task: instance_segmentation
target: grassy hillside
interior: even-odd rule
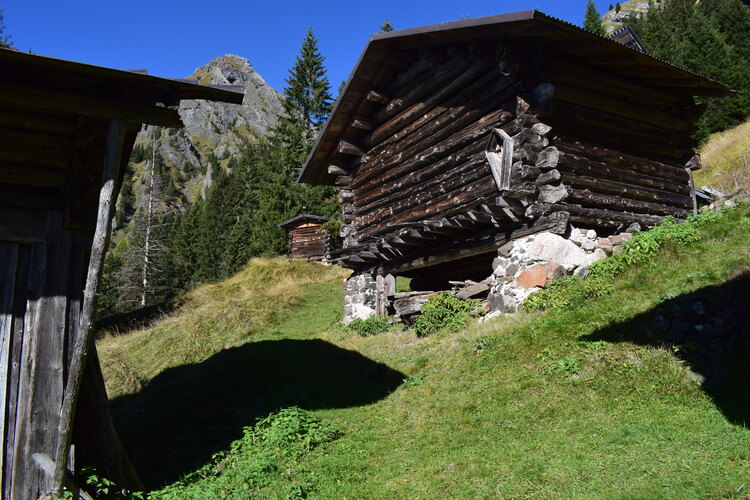
[[[750,208],[741,206],[699,228],[696,242],[668,241],[651,261],[625,269],[601,296],[553,311],[529,312],[476,324],[458,333],[418,338],[412,331],[399,329],[363,338],[337,323],[341,306],[341,275],[331,268],[255,260],[248,269],[228,282],[195,291],[180,311],[148,330],[101,341],[99,346],[112,395],[116,424],[150,488],[173,482],[155,498],[421,498],[744,498],[750,482],[750,399],[747,388],[749,347],[747,298],[750,287]],[[308,276],[302,285],[287,283],[269,286],[268,275]],[[141,373],[139,385],[129,382],[124,372]],[[674,318],[669,329],[662,328],[663,316]],[[677,331],[680,318],[693,318]],[[180,474],[196,471],[178,482]]]
[[[744,123],[732,129],[712,135],[700,152],[704,167],[696,173],[695,178],[696,186],[709,185],[732,192],[738,189],[750,190],[750,119]]]

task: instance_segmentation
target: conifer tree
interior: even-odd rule
[[[394,30],[393,26],[388,19],[387,17],[384,22],[379,28],[380,32],[389,32]]]
[[[604,37],[606,34],[601,18],[601,14],[596,7],[593,0],[588,0],[585,12],[585,16],[583,24],[583,27],[596,34]]]
[[[622,8],[620,3],[618,2],[617,1],[615,8],[615,12],[617,13],[621,12],[621,8]]]
[[[0,48],[9,48],[13,46],[10,35],[5,33],[4,15],[2,7],[0,9]]]

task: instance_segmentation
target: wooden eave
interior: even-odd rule
[[[103,118],[118,118],[130,123],[143,123],[168,127],[179,127],[183,126],[175,108],[182,99],[199,99],[241,104],[244,96],[244,88],[235,86],[205,86],[185,80],[166,79],[147,75],[140,72],[125,71],[25,53],[9,49],[0,49],[0,107],[7,105],[32,110],[66,113]]]
[[[279,224],[278,225],[279,228],[284,228],[295,225],[300,225],[306,223],[315,223],[322,224],[332,219],[328,217],[306,214],[301,214]]]
[[[526,11],[437,24],[371,35],[316,142],[298,178],[301,183],[334,185],[335,176],[328,173],[328,166],[342,162],[336,148],[345,136],[362,134],[352,130],[352,123],[366,106],[367,94],[387,84],[387,77],[383,76],[384,68],[390,63],[394,49],[405,50],[465,42],[509,40],[522,40],[527,43],[534,43],[558,55],[583,62],[595,67],[604,67],[611,75],[679,95],[696,96],[729,96],[733,92],[717,81],[691,72],[535,10]]]

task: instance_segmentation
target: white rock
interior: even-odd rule
[[[527,257],[531,260],[536,261],[553,262],[562,265],[567,271],[571,271],[577,267],[589,265],[590,257],[586,252],[577,246],[573,242],[555,234],[549,233],[539,233],[536,237],[528,246],[527,251]]]
[[[582,242],[586,239],[585,233],[579,229],[575,228],[572,228],[570,233],[569,240],[580,246]]]
[[[594,264],[593,263],[607,258],[607,255],[605,251],[600,248],[596,248],[592,254],[590,256],[590,263]]]
[[[586,236],[587,238],[591,240],[595,240],[597,238],[597,234],[595,230],[591,229],[587,231]]]
[[[597,248],[597,242],[598,241],[587,238],[582,241],[581,245],[580,245],[583,250],[590,252]]]

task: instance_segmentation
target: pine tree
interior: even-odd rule
[[[621,4],[618,2],[617,1],[615,8],[615,12],[617,13],[621,12]]]
[[[4,9],[0,8],[0,48],[9,48],[13,46],[10,35],[5,33],[6,27],[4,23],[4,15],[3,10]]]
[[[715,79],[742,92],[731,97],[717,98],[697,98],[708,107],[698,122],[698,129],[694,136],[699,141],[704,140],[710,133],[726,129],[740,123],[750,115],[750,8],[738,0],[704,0],[700,2],[689,0],[672,0],[659,6],[653,5],[642,19],[632,17],[627,20],[627,24],[636,31],[652,55],[666,60],[676,65]]]
[[[394,30],[393,26],[388,19],[389,18],[386,18],[383,24],[379,26],[380,33],[381,32],[389,32]]]
[[[593,0],[588,0],[585,12],[585,16],[583,24],[584,28],[600,36],[605,36],[606,34],[601,18],[601,14],[596,7]]]
[[[135,210],[135,205],[136,199],[134,189],[133,175],[134,175],[132,163],[129,162],[125,172],[121,189],[118,197],[117,210],[115,221],[116,229],[121,229],[131,220]]]
[[[301,46],[300,53],[296,58],[295,63],[289,71],[290,75],[285,81],[288,85],[284,88],[283,113],[272,133],[272,142],[277,152],[284,155],[283,160],[289,162],[286,168],[300,168],[321,126],[330,112],[332,104],[331,90],[324,65],[324,58],[318,50],[318,42],[309,27]]]

